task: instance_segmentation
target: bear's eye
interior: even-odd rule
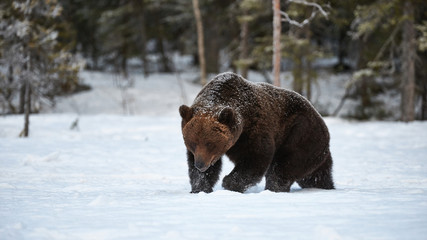
[[[205,145],[208,150],[212,150],[214,146],[214,144],[210,142],[206,143]]]
[[[196,148],[196,144],[192,142],[188,143],[187,142],[187,146],[190,151],[194,152]]]

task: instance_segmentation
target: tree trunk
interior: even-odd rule
[[[207,81],[206,78],[206,68],[205,57],[204,42],[203,27],[199,4],[198,0],[192,0],[194,13],[196,21],[197,32],[198,40],[198,50],[200,66],[201,75],[201,79],[200,81],[202,85],[205,85]]]
[[[424,82],[422,95],[421,112],[421,120],[427,120],[427,84],[425,83]]]
[[[402,44],[402,85],[401,108],[401,120],[405,122],[409,122],[415,120],[415,112],[414,110],[415,106],[414,102],[415,92],[415,66],[416,46],[415,41],[414,18],[414,9],[413,5],[411,1],[405,1],[403,10],[405,19],[403,24],[402,39],[403,39]]]
[[[314,69],[313,71],[312,66],[312,62],[310,59],[306,59],[306,64],[307,68],[306,73],[306,97],[310,102],[312,99],[312,81]]]
[[[145,10],[144,1],[134,0],[134,3],[138,9],[138,23],[139,21],[138,27],[140,39],[140,42],[136,43],[139,45],[141,60],[143,65],[143,69],[144,77],[148,77],[149,73],[148,68],[148,63],[146,55],[146,50],[147,40],[146,36],[145,15]]]
[[[23,137],[28,137],[29,133],[29,117],[31,109],[31,90],[29,80],[27,79],[25,83],[25,109],[24,124],[24,128],[22,134]]]
[[[281,27],[280,6],[280,0],[273,0],[273,81],[274,85],[280,87],[280,35],[282,27]]]
[[[303,60],[305,60],[305,75],[306,94],[306,98],[311,101],[312,89],[312,82],[315,74],[315,70],[312,67],[312,62],[314,58],[310,53],[307,53],[307,50],[303,50],[302,59]],[[305,39],[307,39],[310,45],[312,34],[312,33],[309,27],[307,26],[306,26],[303,28],[303,32],[305,36]]]
[[[13,65],[9,65],[8,70],[8,83],[11,84],[12,84],[14,80],[13,75]]]
[[[347,48],[348,44],[346,41],[347,34],[347,29],[339,29],[338,36],[338,54],[337,52],[338,58],[338,62],[334,67],[335,71],[338,72],[343,72],[348,70],[348,67],[344,61],[345,58],[347,54]]]
[[[363,77],[363,78],[360,83],[361,85],[361,104],[363,108],[363,115],[367,117],[369,117],[364,113],[366,113],[366,109],[372,105],[371,100],[371,95],[369,89],[369,82],[371,77]]]
[[[217,36],[220,31],[218,26],[216,18],[211,14],[204,17],[205,21],[203,22],[204,26],[209,26],[209,28],[206,28],[203,33],[204,41],[204,46],[210,46],[204,49],[206,70],[206,73],[213,73],[215,74],[219,72],[220,66],[220,59],[221,37]]]
[[[240,53],[240,61],[244,61],[240,64],[240,72],[243,77],[247,79],[248,73],[248,66],[246,60],[247,62],[248,54],[248,47],[249,25],[248,21],[244,20],[243,20],[241,24],[241,34],[240,32],[241,41],[240,48],[241,46]]]
[[[25,96],[26,86],[24,85],[20,87],[19,94],[19,109],[18,113],[20,114],[24,114],[25,110]]]
[[[157,49],[160,53],[161,57],[160,59],[163,67],[163,72],[170,72],[172,71],[170,66],[169,64],[169,60],[165,51],[164,46],[164,41],[162,36],[159,36],[157,39]]]
[[[13,69],[13,65],[9,65],[8,72],[8,77],[7,75],[8,80],[9,88],[8,86],[5,90],[4,88],[4,96],[7,102],[9,111],[12,113],[16,113],[16,109],[12,102],[13,102],[13,98],[15,90],[13,89],[12,84],[14,82]],[[5,111],[7,111],[6,109]]]
[[[272,0],[273,2],[273,81],[275,86],[280,86],[280,60],[281,56],[280,53],[281,47],[280,47],[281,25],[280,4],[280,0]]]
[[[126,79],[128,77],[127,60],[127,43],[125,42],[122,47],[121,52],[122,50],[122,57],[120,65],[121,69],[121,72]]]
[[[91,36],[91,43],[90,41],[91,49],[91,53],[90,51],[91,58],[93,62],[93,65],[91,66],[93,70],[100,70],[99,63],[99,52],[98,45],[96,44],[98,40],[95,36],[95,33],[92,33]]]
[[[294,63],[292,73],[294,79],[293,80],[293,90],[303,95],[303,74],[304,68],[303,70],[302,56],[298,55],[301,53],[298,51],[296,56],[294,57],[293,62]]]

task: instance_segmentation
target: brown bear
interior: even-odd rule
[[[200,91],[191,107],[184,105],[180,106],[179,111],[182,118],[182,132],[187,151],[188,166],[192,193],[205,192],[210,193],[219,178],[222,164],[221,157],[225,154],[236,166],[223,180],[222,186],[227,190],[243,192],[266,177],[265,189],[276,192],[289,192],[291,186],[295,181],[303,188],[312,188],[335,189],[332,177],[332,160],[329,148],[329,132],[321,116],[305,98],[296,92],[277,87],[264,83],[251,83],[235,73],[224,73],[218,75]]]

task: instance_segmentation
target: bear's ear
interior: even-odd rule
[[[232,108],[228,107],[224,107],[220,112],[218,116],[218,121],[223,124],[228,125],[226,126],[233,127],[235,124],[235,114]]]
[[[188,122],[191,119],[193,115],[193,110],[189,107],[185,105],[181,105],[179,108],[179,111],[180,115],[184,121]]]

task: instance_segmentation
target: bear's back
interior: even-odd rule
[[[275,116],[279,117],[288,116],[301,112],[308,112],[312,113],[317,112],[307,99],[293,91],[278,87],[265,83],[253,83],[246,80],[239,75],[231,72],[227,72],[218,75],[203,88],[194,100],[193,107],[197,112],[206,113],[215,112],[224,107],[230,107],[237,111],[242,115],[247,115],[247,117],[253,117],[254,113],[258,115],[266,115],[260,117],[267,118]]]
[[[261,102],[266,102],[270,100],[274,106],[274,108],[281,108],[279,109],[287,114],[285,115],[291,115],[298,112],[310,112],[315,109],[308,100],[297,92],[283,88],[277,87],[267,83],[258,83],[255,84],[261,88],[260,92],[262,92],[266,95],[261,100]]]
[[[204,87],[199,93],[194,101],[193,106],[197,111],[197,109],[210,110],[214,110],[219,107],[227,106],[232,108],[237,109],[241,107],[247,103],[254,101],[254,85],[236,74],[231,72],[227,72],[218,75]]]

